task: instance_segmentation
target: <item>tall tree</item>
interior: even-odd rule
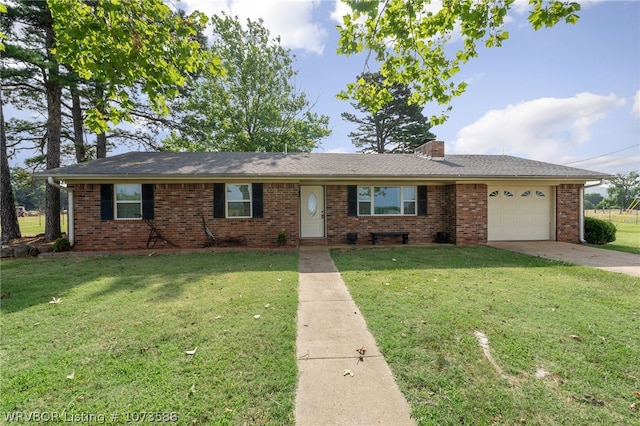
[[[368,51],[367,62],[371,56],[380,64],[380,71],[385,79],[385,87],[377,87],[362,79],[350,84],[340,96],[345,99],[351,97],[375,113],[388,97],[388,88],[397,83],[409,85],[413,92],[411,101],[421,105],[431,102],[447,105],[446,112],[451,109],[450,103],[453,98],[462,94],[467,86],[464,82],[455,82],[453,78],[463,64],[478,55],[478,43],[490,47],[499,46],[510,36],[503,26],[508,13],[514,6],[516,0],[444,0],[438,9],[430,0],[343,0],[351,9],[350,13],[343,17],[343,25],[339,28],[340,36],[338,53],[347,55]],[[565,0],[529,0],[529,23],[536,29],[553,26],[562,20],[569,23],[577,23],[580,4]],[[456,51],[447,45],[456,31],[463,40],[462,47]],[[446,118],[445,113],[430,118],[433,125],[441,124]]]
[[[4,115],[4,109],[2,99],[2,94],[0,89],[0,220],[1,232],[0,239],[3,243],[15,238],[20,238],[21,234],[18,220],[16,212],[15,203],[11,181],[10,171],[7,153],[7,148]]]
[[[6,45],[6,50],[3,58],[2,77],[11,77],[14,87],[20,87],[21,97],[29,102],[29,88],[36,84],[34,94],[43,93],[46,106],[46,120],[43,137],[46,155],[46,168],[55,168],[60,166],[60,160],[62,92],[63,83],[59,63],[53,53],[56,43],[52,17],[46,3],[34,0],[19,0],[8,6],[6,18],[2,24],[10,38]],[[60,191],[53,187],[47,187],[46,200],[45,239],[54,240],[61,236],[60,223]]]
[[[212,18],[213,36],[211,55],[220,58],[225,74],[221,77],[215,74],[206,73],[196,81],[187,101],[178,108],[183,111],[182,121],[186,126],[179,132],[175,132],[163,142],[166,149],[196,151],[259,151],[280,152],[285,150],[307,152],[318,146],[320,140],[328,135],[328,117],[310,112],[312,107],[305,94],[292,86],[296,72],[292,67],[293,59],[289,51],[281,47],[279,38],[270,39],[269,31],[264,28],[262,21],[255,22],[248,20],[245,30],[237,19],[223,14]]]
[[[365,116],[357,116],[351,113],[345,112],[341,113],[342,118],[359,126],[357,132],[351,132],[349,136],[356,147],[360,148],[362,152],[389,153],[408,153],[412,152],[426,141],[435,139],[435,135],[429,131],[431,127],[428,119],[423,115],[421,106],[409,102],[411,92],[407,85],[395,84],[388,88],[391,98],[382,104],[379,110],[375,113],[369,112],[366,106],[356,103],[351,104]],[[379,87],[383,83],[383,76],[379,73],[365,73],[357,77]]]
[[[214,75],[220,73],[217,60],[202,50],[199,35],[207,24],[207,16],[197,11],[188,16],[173,12],[163,0],[144,0],[119,2],[108,0],[98,0],[87,2],[80,0],[47,0],[54,20],[54,27],[58,41],[55,52],[60,61],[70,66],[79,77],[95,84],[94,102],[87,111],[86,124],[93,132],[104,133],[109,127],[109,122],[116,125],[123,120],[130,121],[133,104],[131,100],[131,89],[140,82],[142,91],[156,112],[168,114],[167,100],[178,94],[178,90],[186,81],[187,75],[206,68]]]
[[[96,149],[97,156],[106,156],[107,137],[104,133],[110,124],[130,119],[134,104],[131,100],[132,87],[138,83],[150,103],[157,112],[167,112],[166,100],[172,97],[186,78],[186,73],[208,67],[215,74],[216,62],[207,54],[202,54],[199,35],[206,24],[206,17],[198,12],[187,17],[179,13],[173,13],[162,0],[144,0],[133,2],[62,0],[14,0],[8,9],[7,18],[2,20],[2,31],[8,30],[9,35],[19,34],[18,43],[7,43],[6,53],[3,57],[2,78],[11,74],[19,90],[15,96],[33,103],[29,96],[40,93],[46,105],[44,133],[46,162],[46,168],[60,167],[60,160],[63,117],[62,98],[64,89],[69,86],[72,100],[69,108],[73,122],[73,137],[77,159],[86,158],[87,152],[82,152],[80,131],[83,125],[100,134]],[[45,230],[46,238],[51,240],[60,237],[60,193],[56,188],[47,187],[47,216]],[[88,109],[86,115],[80,113],[82,92]],[[84,78],[85,83],[75,81]],[[72,75],[74,82],[67,80]],[[31,127],[32,134],[37,130]]]
[[[617,173],[614,178],[609,180],[609,186],[606,190],[610,200],[622,210],[628,208],[635,199],[640,197],[640,173],[633,171],[627,174]]]

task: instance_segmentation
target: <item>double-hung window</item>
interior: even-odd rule
[[[142,213],[142,184],[116,184],[115,187],[116,219],[130,219],[134,218],[139,219]]]
[[[227,212],[226,217],[232,217],[247,218],[252,217],[252,184],[226,184],[226,196]]]
[[[416,187],[412,186],[401,187],[391,186],[358,186],[358,215],[417,215],[416,206]]]

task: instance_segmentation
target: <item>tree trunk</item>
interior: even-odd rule
[[[106,158],[107,154],[107,138],[106,133],[103,132],[96,135],[96,158]]]
[[[106,158],[107,154],[107,141],[106,132],[96,134],[96,159]],[[104,91],[99,83],[96,83],[96,107],[104,116],[108,116],[105,111],[106,107],[106,102],[104,99]]]
[[[49,61],[48,78],[45,82],[48,115],[47,119],[46,168],[48,170],[60,167],[61,150],[60,146],[61,134],[61,103],[62,89],[60,85],[59,66],[52,54],[49,54],[48,63]],[[52,185],[46,185],[45,232],[45,239],[49,241],[53,241],[61,237],[60,204],[60,190]],[[47,39],[46,43],[48,53],[54,45],[54,33],[52,28],[46,28]]]
[[[71,89],[72,97],[72,114],[74,134],[74,142],[76,161],[79,163],[83,162],[87,159],[86,148],[84,141],[84,135],[83,130],[84,130],[82,109],[81,104],[80,96],[77,91],[77,89],[74,84]]]
[[[4,243],[12,239],[21,237],[20,229],[15,206],[15,202],[11,182],[7,151],[5,128],[2,99],[0,90],[0,219],[1,233],[0,240]]]

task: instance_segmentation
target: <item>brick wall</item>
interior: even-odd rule
[[[263,184],[264,218],[213,218],[213,183],[189,183],[187,184],[156,184],[154,188],[154,224],[165,238],[183,248],[196,248],[203,247],[207,240],[203,227],[201,214],[203,214],[208,227],[219,241],[227,237],[244,236],[249,247],[268,247],[275,246],[278,233],[283,229],[288,236],[287,246],[297,246],[299,235],[299,197],[297,184]],[[145,248],[150,229],[143,220],[100,220],[100,184],[77,184],[71,186],[74,191],[75,217],[75,248],[79,250],[120,250]],[[167,244],[158,242],[156,248],[171,247]]]
[[[154,190],[154,224],[166,238],[184,248],[200,248],[207,240],[202,226],[201,211],[204,216],[208,227],[218,239],[243,235],[250,247],[275,247],[278,233],[283,229],[288,237],[287,246],[296,247],[299,243],[299,183],[267,183],[263,184],[264,218],[213,218],[213,183],[174,184],[156,184]],[[326,207],[327,239],[330,244],[346,244],[346,233],[355,232],[359,233],[358,244],[370,244],[370,231],[406,231],[410,233],[409,243],[430,243],[435,241],[437,232],[448,232],[451,242],[460,245],[480,244],[487,241],[487,186],[483,184],[428,185],[427,194],[427,216],[364,216],[348,217],[347,212],[347,185],[326,185]],[[119,250],[145,248],[150,229],[142,220],[100,220],[100,184],[76,184],[70,186],[75,192],[75,243],[78,250]],[[579,197],[582,184],[567,184],[556,187],[556,241],[579,243]],[[156,248],[169,247],[158,242]]]
[[[455,227],[453,237],[453,242],[458,245],[474,245],[487,242],[488,222],[487,187],[485,184],[458,184],[449,186],[449,190],[453,193],[454,203],[452,203],[455,207],[453,213],[455,220]]]
[[[347,185],[331,185],[326,187],[326,207],[327,237],[329,244],[346,244],[346,233],[358,232],[358,244],[371,244],[370,232],[395,231],[405,231],[410,232],[409,243],[429,243],[435,241],[437,232],[447,232],[451,233],[449,213],[446,202],[448,195],[445,186],[429,186],[427,192],[427,216],[362,216],[348,217],[347,212]],[[394,240],[388,241],[399,242],[400,236]]]
[[[583,185],[579,184],[561,184],[556,187],[556,240],[562,242],[575,243],[579,243],[580,231],[579,227],[580,221],[580,194],[580,190]]]

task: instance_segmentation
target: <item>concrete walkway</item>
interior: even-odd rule
[[[410,417],[410,407],[399,390],[387,365],[332,260],[326,247],[301,247],[299,263],[300,277],[298,319],[297,352],[299,373],[295,407],[296,425],[388,425],[399,426],[416,424]],[[357,349],[363,347],[367,349],[361,361]]]
[[[609,250],[592,247],[586,245],[574,244],[552,241],[520,241],[508,242],[491,242],[487,244],[493,247],[517,252],[534,256],[581,265],[589,266],[609,271],[622,273],[632,276],[640,277],[640,255]]]

